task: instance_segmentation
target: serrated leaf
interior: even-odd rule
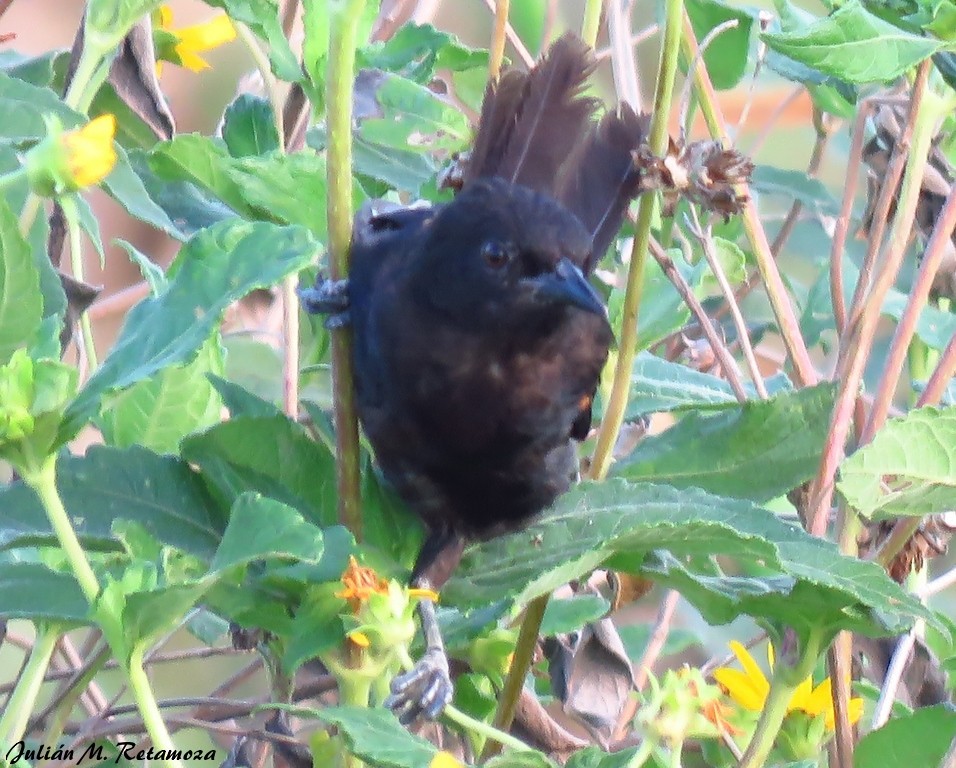
[[[681,488],[694,486],[722,495],[765,501],[785,493],[813,476],[827,435],[835,390],[830,383],[779,394],[767,400],[750,400],[733,410],[714,415],[692,412],[661,434],[645,438],[629,456],[612,467],[613,475],[629,479],[668,483]]]
[[[183,457],[200,468],[206,480],[217,492],[226,504],[231,505],[244,493],[254,491],[294,507],[308,519],[322,526],[335,525],[336,521],[336,494],[334,458],[324,446],[311,440],[303,428],[282,414],[272,417],[241,416],[216,425],[202,434],[185,438],[181,448]]]
[[[263,399],[254,393],[236,383],[220,377],[214,374],[207,374],[207,378],[220,396],[224,405],[229,411],[232,419],[240,416],[265,417],[278,417],[282,411],[273,403]]]
[[[92,446],[85,455],[61,458],[58,464],[57,487],[77,533],[86,546],[98,549],[117,549],[120,545],[113,531],[114,520],[134,520],[159,542],[202,558],[212,557],[226,523],[217,519],[210,497],[204,491],[201,480],[183,461],[170,457],[163,457],[137,446],[126,449]],[[0,548],[56,544],[56,539],[38,498],[28,487],[19,481],[0,490]]]
[[[14,351],[31,343],[40,327],[43,305],[39,275],[29,246],[20,233],[17,218],[10,209],[5,198],[0,195],[0,365],[8,362]]]
[[[784,195],[822,214],[834,216],[839,213],[839,204],[823,184],[819,180],[809,177],[805,172],[774,167],[762,164],[755,166],[751,180],[752,187],[759,192],[767,194],[777,194]]]
[[[734,8],[718,0],[689,0],[686,5],[686,10],[691,22],[697,40],[701,40],[716,27],[729,21],[737,21],[736,27],[726,29],[711,41],[703,56],[706,67],[715,88],[722,90],[733,88],[742,78],[746,70],[750,45],[750,37],[753,21],[752,15],[745,10]]]
[[[854,768],[913,768],[917,766],[942,766],[942,760],[956,735],[956,711],[945,703],[922,708],[905,716],[892,719],[887,724],[863,737],[857,746],[854,755]]]
[[[166,368],[153,377],[140,381],[129,388],[105,398],[101,415],[96,421],[107,443],[121,447],[137,444],[159,453],[176,453],[182,437],[217,423],[220,418],[221,400],[206,376],[210,373],[221,373],[223,365],[222,352],[217,333],[202,348],[196,358],[186,365]]]
[[[55,115],[61,122],[65,128],[74,128],[87,122],[87,118],[66,106],[60,98],[49,88],[35,86],[0,71],[0,139],[17,142],[42,139],[47,133],[44,116]]]
[[[672,362],[643,351],[638,354],[632,369],[631,386],[625,418],[630,419],[657,412],[669,412],[693,409],[716,409],[734,408],[739,404],[729,384],[721,378],[678,363]],[[779,373],[765,380],[766,388],[771,395],[793,389],[786,374]],[[755,396],[753,386],[749,384],[745,387],[751,397]]]
[[[870,13],[856,0],[849,0],[825,18],[820,19],[801,30],[781,33],[765,33],[760,36],[770,48],[822,72],[853,83],[887,82],[896,78],[940,49],[942,42],[908,33]]]
[[[133,169],[125,150],[114,144],[117,154],[117,161],[113,169],[103,182],[103,186],[111,197],[115,200],[132,216],[152,226],[180,242],[185,239],[185,235],[160,206],[152,199],[143,182]]]
[[[902,590],[879,566],[840,555],[832,543],[813,537],[748,501],[716,496],[695,488],[679,490],[669,486],[614,480],[583,484],[562,497],[544,517],[521,532],[482,543],[467,550],[457,572],[441,592],[444,603],[472,607],[513,596],[520,605],[606,563],[625,571],[650,571],[669,585],[680,581],[679,558],[713,558],[722,554],[779,575],[762,579],[724,576],[712,571],[708,582],[697,573],[682,580],[681,591],[710,621],[724,623],[743,613],[785,619],[794,626],[848,627],[871,634],[884,634],[907,626],[911,616],[932,616],[916,599]],[[648,561],[648,555],[657,549],[661,553]]]
[[[851,506],[866,517],[875,520],[905,516],[922,516],[940,513],[956,509],[956,406],[942,409],[927,407],[914,410],[902,418],[889,420],[870,443],[845,460],[841,467],[837,488]]]
[[[304,267],[312,260],[318,246],[306,230],[230,219],[201,232],[184,245],[171,269],[168,289],[160,296],[145,299],[128,313],[116,345],[68,410],[62,437],[69,440],[97,409],[102,396],[153,376],[164,368],[190,362],[218,324],[223,313],[228,306],[254,289],[274,284],[288,274]]]
[[[263,155],[279,149],[280,145],[271,104],[266,99],[247,93],[239,95],[226,109],[223,116],[222,137],[232,157],[242,157]]]
[[[421,768],[428,765],[437,751],[436,747],[424,739],[408,732],[392,712],[383,708],[373,708],[337,706],[321,709],[317,714],[323,721],[336,726],[344,736],[349,749],[354,755],[381,768]]]
[[[594,621],[606,615],[610,606],[609,602],[603,597],[596,595],[578,595],[568,598],[550,600],[541,624],[540,635],[549,636],[578,630],[587,623]]]
[[[0,565],[0,620],[25,619],[32,621],[53,621],[70,625],[84,625],[90,623],[89,606],[77,581],[71,574],[54,571],[39,563],[2,561]]]
[[[125,250],[133,263],[138,267],[143,278],[147,282],[151,295],[155,296],[160,294],[166,290],[168,284],[164,271],[145,254],[126,241],[116,239],[115,243]]]
[[[270,558],[294,559],[318,563],[323,553],[323,539],[321,530],[306,520],[294,509],[280,502],[248,492],[237,499],[230,513],[230,520],[210,567],[214,570],[223,570],[248,563],[254,560]]]
[[[194,582],[165,586],[150,590],[137,591],[127,594],[121,616],[121,626],[128,648],[137,645],[142,646],[169,632],[177,627],[186,613],[193,608],[212,586],[214,582],[213,578],[207,577]]]

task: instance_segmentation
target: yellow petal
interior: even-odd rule
[[[169,5],[164,4],[159,6],[156,12],[158,15],[158,26],[163,29],[167,29],[171,26],[173,19],[173,12]]]
[[[228,16],[223,13],[208,21],[182,28],[175,33],[180,40],[177,50],[182,46],[191,51],[198,52],[210,50],[232,41],[236,38],[236,31]]]
[[[113,143],[116,127],[116,118],[111,114],[105,114],[96,118],[81,128],[63,135],[63,144],[66,150],[70,180],[78,189],[99,183],[112,171],[117,159]]]
[[[768,662],[769,668],[772,673],[775,663],[775,652],[772,643],[768,641],[767,648],[767,652]]]
[[[370,641],[367,635],[359,631],[355,630],[347,634],[348,639],[357,646],[364,648],[368,648],[370,645]]]
[[[764,697],[769,690],[769,683],[766,677],[751,655],[742,644],[735,640],[730,642],[730,647],[733,653],[743,668],[746,675],[754,680],[758,688],[765,690]]]
[[[714,671],[713,676],[717,683],[724,688],[736,704],[750,711],[760,711],[764,706],[769,688],[766,684],[766,680],[758,681],[738,670],[727,668],[720,668]]]
[[[433,602],[438,602],[439,598],[438,593],[431,589],[413,588],[408,588],[408,596],[411,598],[427,599]]]
[[[848,718],[850,725],[854,725],[859,721],[863,714],[864,704],[861,698],[857,697],[849,699],[848,708]],[[835,730],[835,711],[832,705],[825,711],[825,727],[831,731]]]
[[[833,708],[832,699],[832,680],[828,677],[814,688],[812,692],[807,698],[805,706],[801,707],[806,713],[812,716],[816,716],[823,712],[828,712],[828,717],[832,719],[832,712]]]
[[[175,51],[180,60],[180,65],[193,72],[199,72],[204,70],[210,68],[210,64],[201,57],[187,48],[181,43],[176,45]]]
[[[451,753],[444,751],[440,751],[433,757],[429,764],[429,768],[464,768],[464,764],[456,758]]]
[[[797,710],[801,710],[810,714],[816,714],[807,707],[813,695],[812,680],[808,677],[801,682],[795,690],[788,704],[787,711],[789,712]]]

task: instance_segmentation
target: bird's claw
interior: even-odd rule
[[[330,330],[347,326],[349,321],[348,279],[334,280],[326,278],[320,275],[314,287],[296,289],[303,308],[308,314],[323,314],[328,315],[323,325]]]
[[[443,652],[437,649],[432,649],[427,651],[411,670],[396,677],[391,684],[391,695],[385,700],[385,706],[395,712],[402,724],[407,726],[421,715],[430,720],[436,719],[451,700],[453,693],[453,687],[450,677],[447,658]]]

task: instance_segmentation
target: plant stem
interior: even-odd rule
[[[549,596],[545,594],[534,599],[526,607],[512,659],[494,718],[494,727],[502,732],[510,729],[527,673],[530,668],[538,639],[538,635],[548,601]],[[486,760],[500,752],[500,743],[489,743],[485,748],[482,758]]]
[[[352,215],[352,105],[358,23],[366,0],[347,0],[338,4],[331,17],[326,92],[326,120],[328,136],[327,160],[329,257],[331,275],[334,280],[346,279],[348,273]],[[360,501],[360,463],[358,429],[353,382],[350,329],[344,328],[332,333],[334,417],[336,431],[338,508],[339,521],[360,541],[362,533]]]
[[[169,751],[174,750],[175,746],[167,729],[144,668],[143,647],[137,646],[130,655],[127,673],[130,689],[147,732],[154,746],[162,750]],[[180,768],[181,764],[178,760],[168,758],[158,762],[173,768]]]
[[[78,210],[74,199],[70,196],[62,196],[59,201],[67,224],[69,236],[71,264],[74,279],[80,282],[84,282],[84,268],[82,254],[82,246]],[[96,350],[89,313],[85,310],[80,316],[80,323],[83,340],[83,350],[86,360],[86,373],[87,377],[91,376],[98,366]]]
[[[0,176],[0,189],[1,191],[27,177],[27,171],[25,166],[21,166],[13,170]]]
[[[23,738],[48,666],[60,634],[59,628],[39,622],[36,626],[36,637],[27,662],[5,706],[0,722],[0,752],[5,755],[8,748]]]
[[[744,754],[739,763],[738,768],[760,768],[764,765],[777,737],[787,712],[787,708],[798,685],[811,674],[820,650],[820,639],[812,632],[801,650],[801,654],[794,667],[786,667],[782,662],[778,664],[772,676],[769,692],[752,738]]]
[[[504,731],[500,730],[494,726],[476,719],[453,706],[449,705],[444,709],[443,713],[449,720],[462,727],[493,742],[516,751],[534,751],[533,748]]]
[[[506,41],[510,4],[510,0],[496,0],[495,7],[494,24],[489,52],[489,81],[494,81],[498,78],[503,60]]]
[[[586,0],[583,23],[582,22],[581,38],[589,47],[594,48],[599,30],[602,8],[603,5],[602,0]]]
[[[640,201],[628,273],[619,343],[619,352],[604,418],[600,426],[590,472],[591,478],[602,479],[606,476],[612,460],[613,449],[623,423],[630,387],[632,367],[637,350],[638,320],[651,227],[656,201],[653,195],[644,195]],[[672,102],[677,65],[680,52],[683,0],[665,0],[665,22],[659,70],[649,141],[651,150],[658,156],[663,156],[668,138],[667,122]]]
[[[92,605],[99,594],[99,583],[84,552],[56,488],[56,453],[43,459],[39,467],[20,467],[24,481],[37,493],[51,526],[87,601]]]

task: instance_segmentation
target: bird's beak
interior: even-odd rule
[[[560,258],[556,270],[521,280],[529,288],[534,299],[540,301],[571,305],[598,315],[606,316],[606,309],[599,296],[586,279],[579,268],[566,258]]]

